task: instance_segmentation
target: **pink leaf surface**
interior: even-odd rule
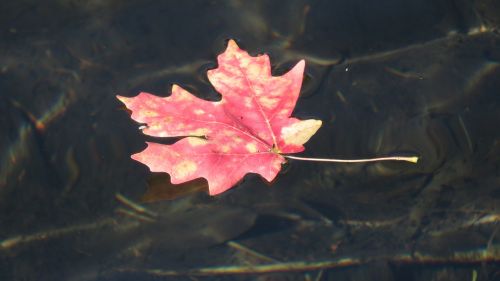
[[[300,152],[304,150],[303,144],[321,127],[321,120],[299,120],[290,116],[295,106],[300,91],[305,63],[302,59],[287,73],[281,76],[272,76],[268,55],[253,57],[239,48],[234,41],[230,40],[225,52],[218,56],[218,67],[208,71],[209,81],[222,96],[220,101],[212,102],[197,98],[177,85],[173,85],[171,95],[164,98],[146,93],[142,93],[132,98],[117,96],[132,112],[131,118],[138,122],[148,124],[142,133],[158,137],[185,137],[171,145],[149,143],[146,149],[132,156],[132,158],[146,165],[154,172],[166,172],[170,174],[172,183],[176,184],[202,177],[207,179],[211,196],[225,191],[232,187],[248,173],[257,173],[270,182],[275,178],[285,160],[281,154]]]

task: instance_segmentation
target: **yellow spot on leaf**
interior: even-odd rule
[[[247,69],[247,74],[252,77],[258,77],[260,76],[261,68],[256,64],[250,64]]]
[[[180,162],[173,166],[172,175],[174,177],[178,179],[182,179],[186,178],[191,175],[191,174],[197,170],[197,165],[194,161],[188,160],[184,160]]]
[[[159,130],[163,127],[161,125],[157,123],[152,123],[154,124],[150,124],[148,127],[148,129],[152,131]]]
[[[273,165],[273,169],[276,170],[280,170],[281,168],[282,163],[279,161],[274,161],[272,165]]]
[[[240,67],[245,68],[249,65],[250,61],[250,58],[245,56],[245,57],[242,56],[240,57],[239,58]]]
[[[253,143],[249,143],[246,145],[246,149],[251,153],[256,153],[258,150],[255,144]]]
[[[208,141],[202,138],[196,137],[188,137],[187,139],[188,143],[192,146],[198,146],[205,145],[209,142]]]
[[[228,145],[222,145],[221,147],[221,151],[224,153],[226,153],[230,151],[230,146]]]
[[[279,115],[286,115],[284,116],[289,117],[289,110],[287,109],[282,109],[279,113]]]
[[[194,112],[195,115],[201,115],[205,113],[205,111],[201,109],[195,109]]]
[[[276,98],[272,98],[267,96],[262,96],[258,98],[261,105],[267,108],[274,108],[279,101],[280,100]]]
[[[158,113],[154,111],[148,110],[143,110],[142,112],[141,110],[141,115],[145,117],[157,117],[158,115]]]
[[[230,89],[234,90],[232,91],[245,90],[245,88],[246,84],[244,80],[237,77],[231,77],[225,80],[220,80],[222,81],[226,81],[230,80],[231,82],[231,84]]]
[[[221,133],[223,134],[229,138],[231,138],[235,136],[235,132],[230,130],[225,130]]]
[[[210,131],[206,128],[199,128],[191,132],[191,135],[196,136],[206,136],[209,132]]]

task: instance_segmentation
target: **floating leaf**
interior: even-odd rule
[[[132,158],[147,165],[152,172],[168,172],[172,183],[177,184],[203,177],[208,181],[209,193],[213,195],[226,191],[233,186],[248,173],[257,173],[270,182],[275,178],[285,160],[282,154],[296,153],[304,150],[303,144],[321,127],[321,121],[313,119],[301,120],[291,117],[301,88],[305,63],[302,59],[287,73],[281,76],[272,76],[270,63],[268,55],[252,56],[240,49],[234,41],[230,40],[224,53],[218,56],[218,68],[208,71],[208,80],[222,96],[221,101],[213,102],[200,99],[177,85],[173,85],[171,95],[165,98],[143,93],[131,98],[117,96],[132,112],[131,118],[140,123],[147,124],[143,130],[145,134],[157,137],[184,137],[172,145],[149,143],[146,149],[132,156]]]

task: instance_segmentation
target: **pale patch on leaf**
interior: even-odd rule
[[[190,137],[186,138],[191,146],[195,147],[196,146],[206,145],[208,142],[208,141],[202,138],[198,137]]]
[[[174,165],[172,174],[175,179],[178,180],[186,179],[187,178],[197,170],[197,164],[193,161],[188,160],[184,160]]]
[[[317,131],[322,125],[322,120],[317,120],[311,119],[309,120],[301,121],[293,124],[287,127],[283,127],[281,130],[281,136],[284,141],[286,145],[301,145],[307,142]]]
[[[256,153],[258,150],[255,144],[253,143],[249,143],[245,146],[247,150],[247,151],[251,153]]]

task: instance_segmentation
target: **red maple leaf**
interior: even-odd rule
[[[202,177],[207,179],[211,196],[229,189],[248,173],[257,173],[270,182],[275,178],[285,160],[282,154],[296,153],[304,150],[303,144],[321,127],[321,120],[299,120],[290,116],[294,108],[300,91],[305,63],[302,59],[287,73],[281,76],[272,76],[270,63],[268,55],[252,56],[240,49],[234,41],[230,40],[225,52],[218,56],[218,68],[208,71],[208,80],[223,97],[220,101],[212,102],[197,98],[177,85],[173,85],[171,95],[165,98],[143,93],[131,98],[121,96],[117,96],[132,112],[131,118],[148,126],[142,131],[148,135],[159,137],[185,137],[171,145],[166,145],[148,142],[147,149],[131,156],[132,158],[146,165],[154,172],[166,172],[170,174],[172,183],[176,184]]]

